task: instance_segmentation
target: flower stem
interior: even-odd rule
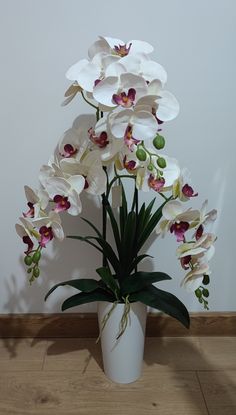
[[[82,90],[81,93],[81,94],[85,102],[87,103],[94,108],[99,111],[99,109],[96,105],[92,104],[89,100],[88,101],[84,94]]]

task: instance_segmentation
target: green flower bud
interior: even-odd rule
[[[33,260],[31,256],[27,255],[26,257],[25,255],[24,262],[27,266],[30,266],[32,264],[32,260]]]
[[[162,136],[158,134],[157,135],[154,139],[153,142],[154,147],[159,150],[164,148],[165,144],[165,138]]]
[[[166,166],[166,162],[164,158],[163,157],[159,157],[157,160],[157,165],[161,168],[165,168]]]
[[[204,275],[203,280],[204,281],[202,281],[204,285],[208,285],[210,281],[210,279],[209,275]]]
[[[196,297],[200,299],[202,297],[202,293],[200,289],[201,288],[199,288],[195,290],[195,293]]]
[[[143,161],[145,161],[147,157],[147,155],[145,151],[143,150],[145,149],[139,148],[138,149],[136,152],[136,158],[137,156],[138,160]]]
[[[27,273],[30,274],[32,270],[32,268],[28,268]]]
[[[34,267],[33,272],[33,276],[36,278],[38,278],[40,274],[40,271],[38,267]]]
[[[152,171],[154,168],[152,164],[150,163],[147,168],[149,171]]]
[[[41,252],[40,251],[36,251],[34,254],[32,259],[35,264],[37,264],[39,261],[41,257]]]
[[[206,289],[204,288],[202,292],[203,296],[207,298],[208,296],[209,298],[209,293],[208,289]]]

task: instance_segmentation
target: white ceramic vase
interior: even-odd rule
[[[111,314],[104,328],[101,333],[101,343],[103,360],[104,372],[108,378],[117,383],[130,383],[135,381],[141,376],[142,370],[144,347],[147,310],[147,307],[140,302],[130,303],[130,310],[128,318],[128,323],[125,331],[118,340],[116,339],[119,332],[119,326],[124,310],[124,304],[121,303],[116,305]],[[100,331],[104,316],[110,311],[113,304],[108,302],[98,302],[98,318]]]

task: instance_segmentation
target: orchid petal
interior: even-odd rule
[[[78,74],[89,62],[87,59],[83,59],[79,61],[71,66],[67,71],[65,77],[66,75],[66,78],[72,81],[73,81],[77,80]]]
[[[158,63],[154,61],[151,60],[147,61],[142,61],[141,66],[141,71],[145,79],[145,80],[150,82],[156,79],[160,80],[162,84],[165,84],[167,80],[167,74],[164,68]]]
[[[134,74],[128,73],[124,73],[120,75],[121,90],[127,90],[127,91],[131,88],[135,89],[136,94],[135,99],[138,100],[140,96],[146,95],[148,90],[147,85],[144,79],[140,76]]]
[[[119,62],[116,62],[112,63],[106,68],[105,73],[105,77],[116,76],[116,77],[120,75],[121,74],[126,72],[126,69],[124,65],[119,61]]]
[[[139,40],[131,40],[127,42],[128,44],[132,43],[129,54],[131,55],[141,53],[149,54],[153,52],[154,50],[153,46],[147,42]]]
[[[170,220],[175,220],[176,217],[182,213],[183,213],[183,207],[181,203],[177,201],[170,201],[166,203],[162,210],[162,213],[165,219]]]
[[[114,136],[118,138],[124,137],[125,132],[128,124],[133,114],[133,111],[130,109],[126,109],[124,110],[123,110],[111,117],[110,116],[111,126],[110,124],[111,131]]]
[[[176,180],[177,180],[180,174],[180,168],[177,160],[173,158],[171,158],[165,155],[163,155],[163,156],[166,161],[166,166],[164,170],[163,171],[163,176],[165,180],[165,188],[168,187],[172,186],[175,181]]]
[[[131,122],[133,125],[133,135],[136,139],[140,140],[153,139],[157,131],[157,123],[155,117],[150,113],[146,111],[137,111],[139,112],[134,112]]]
[[[64,232],[62,227],[60,223],[56,222],[55,222],[53,223],[52,224],[52,230],[54,235],[58,240],[62,241],[64,238]]]
[[[67,195],[70,189],[70,185],[64,178],[58,177],[53,177],[48,179],[46,185],[46,189],[51,199],[52,198],[57,194],[63,195]]]
[[[88,51],[88,55],[90,59],[93,59],[94,56],[99,53],[104,52],[108,54],[109,52],[110,54],[110,48],[106,41],[104,39],[100,39],[96,41],[89,47]]]
[[[130,73],[139,74],[140,70],[140,58],[133,56],[128,55],[123,58],[122,59],[122,64],[126,69],[126,71]]]
[[[70,184],[72,189],[74,190],[79,194],[81,193],[84,188],[85,180],[83,176],[81,175],[73,175],[75,176],[71,176],[68,180],[69,185]]]
[[[178,115],[179,111],[179,104],[177,100],[173,94],[168,91],[160,91],[159,93],[160,99],[157,100],[158,106],[157,113],[156,113],[158,118],[162,121],[169,121],[173,119]]]
[[[112,107],[116,107],[112,101],[112,97],[117,91],[119,87],[119,81],[118,77],[113,77],[111,76],[106,78],[97,84],[93,91],[93,95],[97,102],[98,102],[104,105]]]

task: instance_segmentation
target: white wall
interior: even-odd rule
[[[209,208],[217,207],[219,216],[214,228],[218,235],[216,255],[212,264],[213,269],[210,302],[211,310],[236,310],[235,245],[235,93],[235,34],[236,2],[232,0],[191,0],[167,1],[107,0],[98,2],[71,0],[20,0],[1,0],[0,33],[1,72],[0,77],[1,134],[1,189],[0,218],[1,224],[0,313],[35,312],[59,312],[61,300],[71,291],[65,289],[57,292],[45,305],[43,295],[53,283],[77,276],[95,276],[94,268],[101,263],[98,255],[79,242],[68,240],[52,249],[44,261],[42,277],[30,288],[28,284],[21,258],[22,246],[20,239],[15,235],[14,225],[25,206],[23,187],[25,183],[37,187],[37,176],[40,166],[47,161],[63,131],[70,127],[75,117],[88,110],[79,99],[64,109],[60,105],[68,83],[63,74],[72,63],[86,56],[88,46],[101,34],[127,39],[134,38],[150,41],[155,47],[154,58],[167,69],[169,76],[168,87],[177,97],[181,106],[180,116],[163,129],[167,140],[167,153],[179,159],[181,164],[191,169],[193,182],[199,193],[198,206],[205,198],[209,198]],[[165,271],[174,277],[174,282],[161,285],[180,297],[193,312],[201,309],[194,297],[178,287],[183,274],[175,258],[176,242],[170,237],[165,240],[155,241],[150,252],[155,256],[154,267]],[[64,223],[67,231],[86,233],[86,228],[79,220],[67,216]],[[99,215],[90,202],[84,209],[84,215]],[[78,310],[94,310],[95,305],[82,307]]]

